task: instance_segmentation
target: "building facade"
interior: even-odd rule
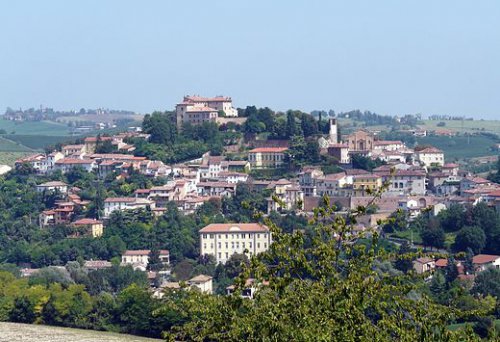
[[[271,237],[271,233],[268,227],[257,223],[231,223],[227,224],[211,224],[203,228],[199,231],[200,235],[200,251],[201,255],[213,255],[217,263],[226,263],[229,258],[234,254],[242,254],[247,250],[250,256],[266,251],[269,247],[272,241]]]
[[[282,166],[284,162],[285,158],[285,153],[288,149],[284,147],[262,147],[253,149],[248,152],[248,160],[250,163],[252,169],[274,168],[278,168]]]

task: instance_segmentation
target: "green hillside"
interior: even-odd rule
[[[32,121],[20,122],[16,122],[8,120],[0,119],[0,129],[4,129],[7,134],[34,135],[43,135],[54,136],[69,135],[69,131],[68,127],[64,124],[46,121],[37,121],[39,122]]]
[[[491,148],[497,141],[489,137],[478,135],[468,137],[466,136],[455,136],[451,137],[437,136],[429,136],[417,139],[419,145],[432,145],[444,151],[446,160],[451,161],[456,159],[460,159],[494,155],[499,152],[494,152]]]

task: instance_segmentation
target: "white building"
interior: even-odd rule
[[[386,195],[426,195],[426,175],[424,171],[414,170],[407,170],[397,169],[392,173],[388,171],[377,172],[375,173],[381,176],[383,182],[388,182],[389,186],[387,190]]]
[[[424,149],[414,152],[415,158],[416,161],[420,162],[423,166],[427,167],[436,166],[444,166],[444,153],[443,151],[433,147],[429,147]]]
[[[140,269],[145,270],[149,262],[149,256],[151,252],[150,250],[126,250],[122,255],[122,264],[127,265],[132,265]],[[169,254],[169,250],[159,250],[159,258],[162,264],[166,266],[170,265]]]
[[[203,293],[212,294],[213,292],[213,286],[212,277],[207,275],[198,275],[188,280],[187,283],[191,288],[195,288],[199,289],[199,291]]]
[[[36,191],[42,193],[48,191],[56,192],[56,191],[63,194],[67,193],[68,187],[66,183],[58,181],[51,181],[49,182],[43,183],[36,186]]]
[[[143,198],[125,197],[121,197],[117,198],[109,198],[105,199],[104,204],[104,217],[108,218],[113,211],[117,210],[122,211],[127,210],[131,210],[143,208],[147,208],[154,209],[155,205],[153,201]]]
[[[86,159],[68,158],[64,158],[55,162],[54,170],[61,170],[62,173],[65,173],[71,170],[76,167],[82,167],[85,171],[90,172],[97,168],[97,164],[95,160]]]
[[[200,251],[201,255],[209,254],[215,257],[217,263],[224,263],[234,254],[242,254],[247,250],[250,256],[266,251],[269,247],[272,241],[271,237],[271,233],[268,227],[257,223],[231,223],[227,224],[211,224],[203,228],[199,231],[200,235]]]
[[[492,255],[480,254],[473,257],[473,264],[476,271],[479,272],[486,270],[488,268],[494,268],[499,269],[500,267],[500,256],[496,255]]]

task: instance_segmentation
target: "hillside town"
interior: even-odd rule
[[[77,186],[60,181],[43,181],[33,185],[37,193],[55,198],[52,205],[39,214],[38,223],[41,230],[64,225],[72,227],[66,238],[101,238],[115,212],[129,212],[148,211],[156,218],[167,214],[173,205],[183,215],[193,215],[205,204],[234,197],[241,187],[266,194],[263,215],[293,215],[310,219],[314,217],[314,210],[327,198],[338,207],[337,215],[345,215],[361,206],[370,205],[372,209],[359,217],[355,232],[384,233],[382,223],[401,212],[409,224],[423,215],[436,217],[444,210],[457,205],[468,207],[484,204],[498,212],[500,208],[500,185],[461,169],[456,163],[448,162],[444,152],[432,146],[408,146],[400,140],[382,140],[374,133],[363,128],[341,136],[336,118],[328,118],[328,133],[315,136],[320,155],[328,158],[337,169],[334,173],[325,172],[320,165],[306,165],[287,173],[286,177],[254,178],[255,172],[285,169],[290,159],[290,141],[268,140],[240,140],[239,145],[240,159],[233,159],[231,152],[214,155],[209,151],[197,158],[178,163],[170,164],[134,154],[138,142],[151,140],[151,134],[143,131],[124,132],[113,135],[85,137],[79,144],[61,145],[58,149],[48,153],[37,153],[18,160],[15,165],[16,171],[28,170],[40,179],[80,171],[95,175],[95,184],[110,180],[125,180],[137,174],[158,183],[149,187],[138,187],[128,196],[107,197],[103,199],[103,207],[94,212],[94,216],[88,216],[90,201],[80,196],[83,190]],[[216,265],[228,262],[232,256],[246,254],[250,257],[268,250],[273,240],[271,230],[261,223],[232,222],[223,224],[211,223],[198,230],[199,257],[212,257]],[[185,124],[192,126],[207,124],[226,125],[231,121],[240,124],[249,118],[239,117],[230,97],[214,97],[186,96],[175,108],[175,124],[179,130]],[[123,250],[121,257],[121,265],[132,265],[134,269],[146,272],[156,295],[161,296],[164,288],[180,288],[179,282],[173,280],[168,245],[163,245],[159,251],[160,266],[153,271],[148,267],[151,250]],[[457,261],[461,277],[468,279],[488,266],[500,264],[500,256],[476,254],[473,259],[474,272],[464,271],[461,261]],[[413,262],[415,272],[431,275],[435,270],[446,266],[447,258],[417,257]],[[208,293],[213,293],[212,276],[199,273],[186,282]],[[85,260],[87,270],[112,267],[110,260]],[[370,170],[358,167],[353,162],[356,158],[377,161],[379,165]],[[21,271],[28,276],[36,273],[36,269],[28,267]],[[374,194],[380,189],[385,189],[374,202]]]

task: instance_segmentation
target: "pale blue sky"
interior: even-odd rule
[[[464,1],[459,0],[329,1],[256,0],[250,1],[200,1],[52,0],[0,1],[0,112],[6,107],[52,106],[57,109],[108,107],[148,112],[157,109],[170,109],[186,94],[216,95],[221,94],[232,96],[236,107],[254,104],[282,110],[292,108],[307,110],[332,108],[337,111],[353,109],[371,110],[384,114],[416,113],[470,115],[487,118],[500,118],[500,0]]]

